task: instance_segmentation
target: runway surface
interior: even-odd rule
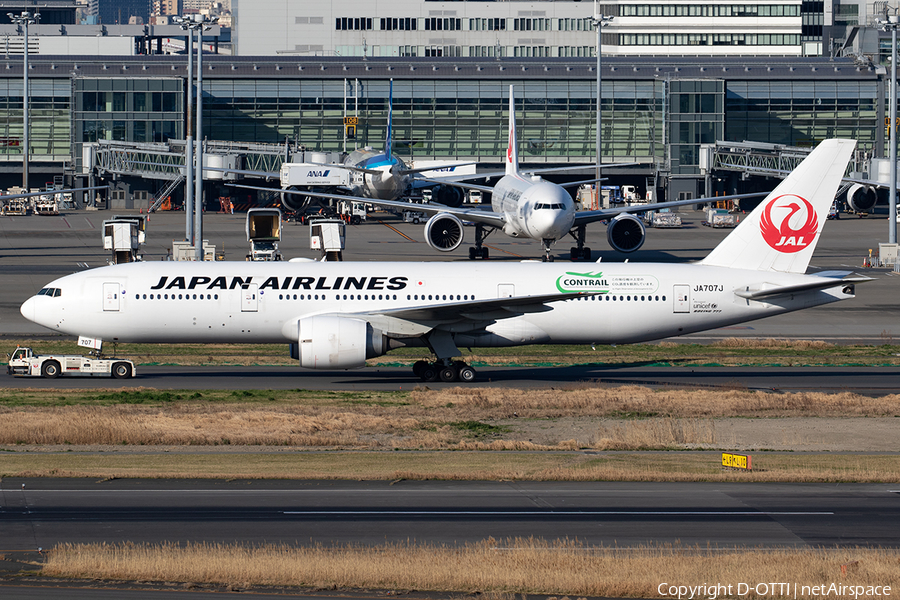
[[[872,397],[900,393],[900,367],[889,366],[811,367],[682,367],[627,365],[585,365],[553,367],[476,367],[477,378],[474,384],[480,387],[544,388],[580,384],[586,382],[619,385],[633,384],[651,386],[699,387],[777,391],[815,391],[828,392],[851,391]],[[457,387],[460,383],[424,382],[413,376],[410,367],[374,367],[353,371],[314,371],[297,367],[191,367],[151,366],[138,368],[138,377],[126,380],[114,380],[108,377],[64,377],[53,379],[0,376],[0,388],[55,389],[148,388],[190,390],[221,389],[245,389],[372,390],[387,391],[406,390],[425,385],[433,389]]]
[[[361,482],[93,480],[3,478],[0,520],[4,533],[1,551],[28,551],[65,542],[238,542],[250,544],[281,543],[292,545],[359,543],[368,545],[407,541],[452,544],[480,541],[492,535],[502,545],[507,538],[533,536],[546,539],[576,538],[586,544],[627,546],[662,543],[711,546],[900,546],[900,485],[879,484],[563,483],[491,482]]]

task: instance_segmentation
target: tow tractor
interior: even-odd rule
[[[8,375],[21,376],[56,378],[62,375],[85,376],[110,376],[120,379],[135,377],[135,365],[131,360],[116,358],[104,358],[99,355],[95,356],[67,355],[36,355],[30,347],[17,347],[12,355],[8,354]]]

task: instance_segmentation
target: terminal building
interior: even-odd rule
[[[291,57],[205,57],[203,79],[203,138],[210,144],[229,145],[243,168],[260,168],[251,148],[264,148],[266,169],[275,171],[299,149],[336,153],[364,146],[381,147],[386,133],[389,81],[393,80],[394,152],[406,160],[455,159],[496,167],[507,145],[507,103],[509,84],[515,85],[520,156],[527,165],[589,164],[595,161],[596,61],[588,58],[535,59]],[[611,174],[665,197],[698,197],[710,192],[740,191],[740,176],[711,181],[700,149],[717,141],[746,141],[807,148],[830,136],[857,139],[859,160],[886,155],[886,74],[883,68],[864,60],[797,57],[763,58],[609,57],[602,62],[602,161],[641,163],[636,167]],[[111,168],[121,155],[107,155],[104,173],[95,173],[91,149],[142,148],[177,166],[186,130],[187,59],[183,56],[84,57],[40,56],[30,59],[30,185],[35,188],[64,174],[68,184],[87,183],[89,174],[113,180],[129,194],[157,195],[170,181],[173,170],[158,178],[140,169]],[[9,56],[0,70],[0,188],[22,183],[22,58]],[[346,116],[359,117],[354,138],[347,139]],[[207,194],[215,197],[228,192],[218,189]]]

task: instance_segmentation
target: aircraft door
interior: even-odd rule
[[[513,297],[515,294],[515,284],[498,284],[498,298],[504,298]]]
[[[120,284],[113,282],[105,282],[103,285],[103,311],[120,311]]]
[[[690,285],[680,284],[675,284],[673,292],[674,308],[673,313],[690,313]]]
[[[242,312],[258,312],[258,284],[244,284],[241,289],[242,303],[241,308]]]

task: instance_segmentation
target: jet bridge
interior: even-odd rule
[[[813,149],[774,144],[751,142],[728,142],[718,141],[714,144],[701,145],[700,160],[701,172],[706,175],[706,196],[714,196],[711,186],[711,177],[718,171],[740,172],[742,180],[753,176],[775,177],[783,180]],[[859,214],[867,213],[877,202],[877,193],[872,186],[843,181],[835,197],[839,197],[846,192],[846,203],[849,209]],[[853,159],[848,167],[849,173],[845,174],[858,179],[865,178],[871,167],[867,160],[863,165]]]
[[[803,148],[774,144],[747,142],[726,142],[718,141],[714,144],[701,144],[700,163],[701,172],[709,173],[716,171],[737,171],[747,175],[772,176],[785,176],[791,171],[811,152],[811,148]]]

